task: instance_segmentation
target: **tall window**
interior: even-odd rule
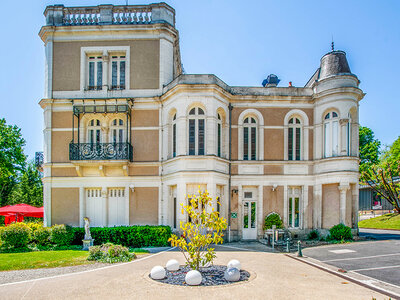
[[[177,130],[176,118],[176,114],[174,114],[172,121],[172,157],[175,157],[176,155],[177,138],[176,133],[177,133],[176,128]]]
[[[288,125],[289,123],[288,130],[288,160],[300,160],[301,158],[301,123],[299,119],[295,117],[289,120]]]
[[[217,156],[221,157],[222,151],[222,122],[220,114],[218,112],[217,116],[218,120],[217,118]]]
[[[110,127],[111,135],[111,141],[109,142],[116,143],[123,143],[125,139],[125,132],[124,121],[121,119],[114,119],[111,124],[111,129]]]
[[[337,156],[339,152],[338,145],[338,114],[334,111],[326,114],[324,118],[324,151],[325,157],[328,157]]]
[[[101,129],[100,120],[96,119],[93,119],[89,121],[88,127],[88,131],[87,142],[92,144],[101,143]]]
[[[116,90],[114,89],[118,89],[122,90],[125,89],[125,79],[126,61],[126,57],[124,56],[118,56],[114,55],[112,56],[111,57],[111,89]]]
[[[205,151],[205,119],[204,112],[200,107],[195,107],[190,110],[189,115],[189,133],[188,137],[189,141],[189,155],[204,155]]]
[[[289,187],[288,196],[289,196],[288,215],[288,226],[293,228],[300,227],[300,204],[301,192],[301,188],[297,187]]]
[[[257,125],[256,120],[252,117],[248,117],[244,120],[243,133],[243,159],[246,160],[256,160],[256,143]]]
[[[91,90],[101,90],[102,88],[103,67],[102,62],[102,56],[89,56],[88,61],[88,89]]]

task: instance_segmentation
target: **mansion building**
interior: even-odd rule
[[[84,226],[83,217],[90,217],[91,226],[166,225],[178,230],[180,221],[187,221],[187,216],[181,213],[181,204],[187,203],[187,195],[196,194],[199,189],[208,191],[214,202],[213,207],[229,222],[229,239],[255,240],[263,235],[264,218],[273,211],[281,216],[285,227],[301,235],[312,229],[327,229],[341,222],[356,229],[358,218],[358,127],[359,101],[364,97],[357,76],[351,73],[344,51],[332,51],[322,57],[318,68],[304,87],[278,87],[278,78],[271,74],[260,87],[229,86],[215,75],[186,74],[182,72],[178,32],[175,26],[175,10],[164,3],[145,5],[76,7],[48,6],[45,11],[46,22],[39,34],[45,45],[45,94],[40,104],[44,112],[44,225],[61,224]]]

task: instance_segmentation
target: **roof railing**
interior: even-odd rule
[[[64,5],[59,5],[47,6],[44,14],[46,18],[46,26],[74,26],[97,25],[114,25],[137,24],[167,23],[175,27],[175,10],[165,3],[155,3],[157,4],[143,5],[120,5],[116,6],[112,5],[103,5],[83,7],[64,7]]]

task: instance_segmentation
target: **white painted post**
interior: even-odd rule
[[[340,197],[340,223],[347,225],[346,224],[346,195],[349,188],[349,184],[341,184],[339,185]]]
[[[84,222],[83,218],[87,216],[85,216],[86,212],[86,203],[85,199],[86,199],[85,195],[85,191],[84,187],[79,187],[79,213],[80,211],[79,218],[79,226],[82,227],[84,226]]]

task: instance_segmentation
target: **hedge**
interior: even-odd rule
[[[94,245],[100,245],[108,243],[112,243],[118,245],[122,245],[128,247],[139,248],[144,247],[155,246],[153,247],[169,246],[168,240],[171,235],[171,228],[168,226],[119,226],[117,227],[94,227],[90,228],[91,235],[94,240]],[[68,229],[72,231],[74,237],[72,243],[74,245],[82,245],[82,241],[84,237],[84,228],[73,227]]]

